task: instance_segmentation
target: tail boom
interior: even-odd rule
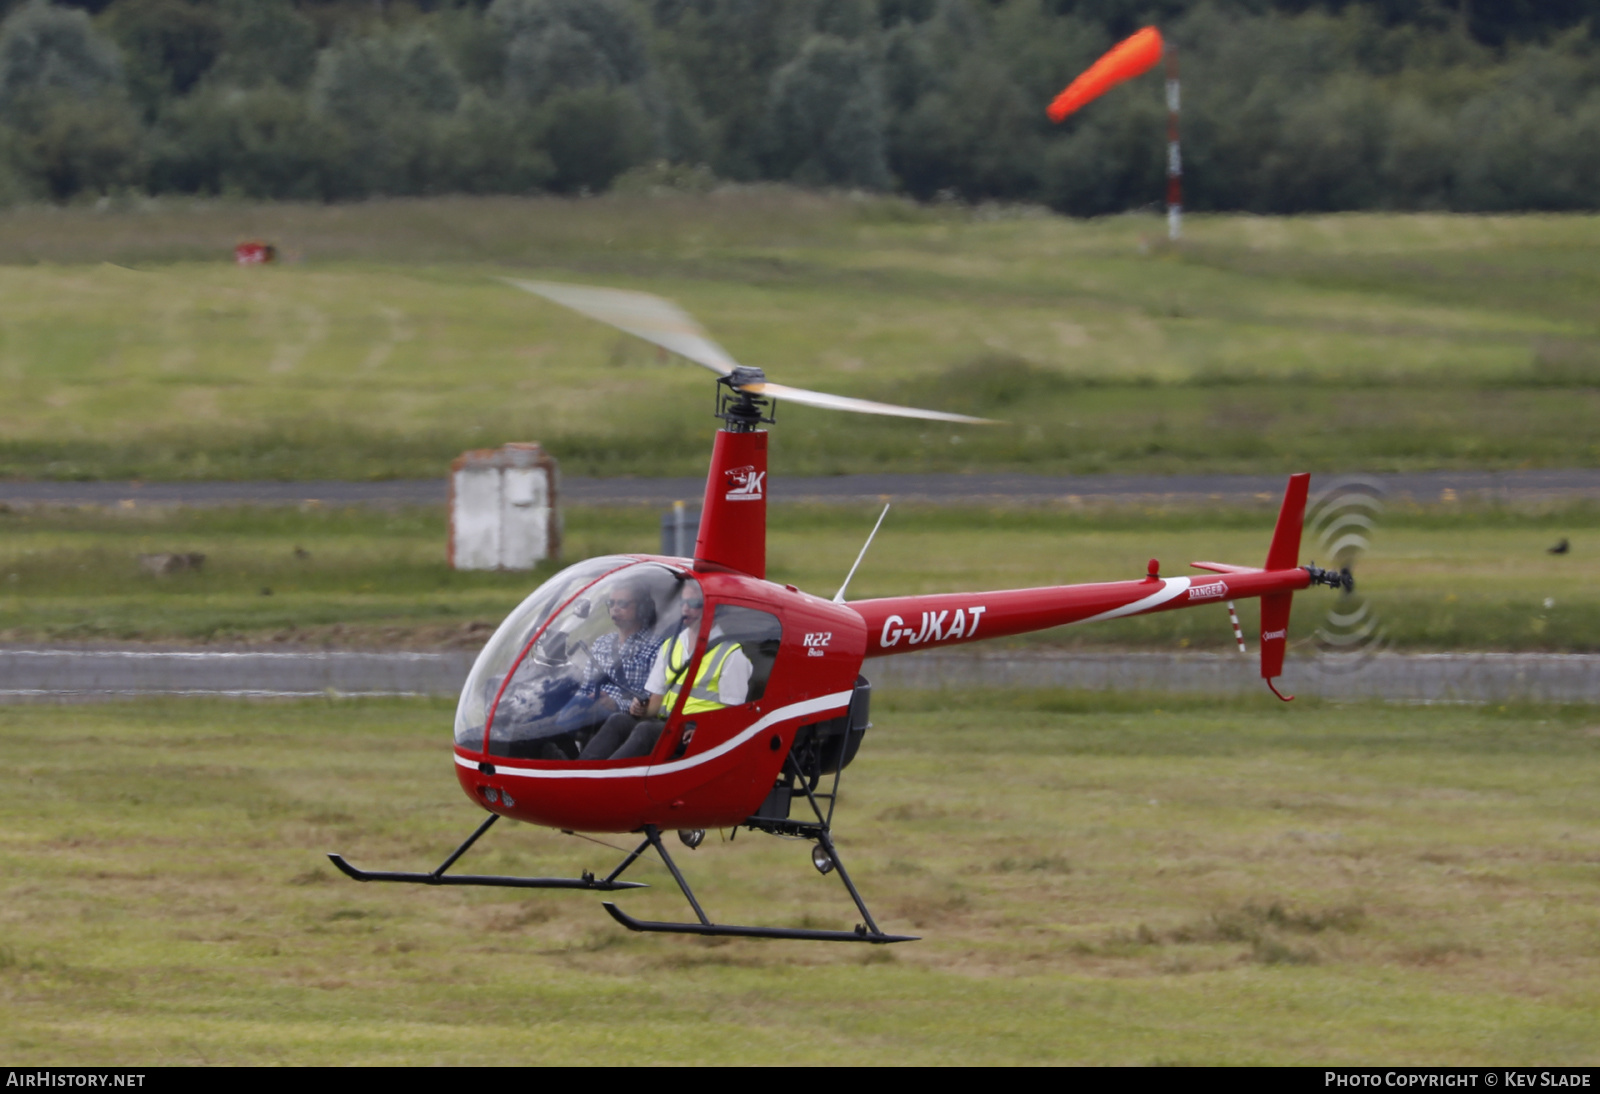
[[[1310,574],[1302,567],[1273,571],[1258,571],[1200,578],[1178,577],[975,593],[954,593],[855,601],[847,605],[861,616],[868,631],[867,657],[892,655],[1032,632],[1059,626],[1155,613],[1219,602],[1273,596],[1287,597],[1310,584]]]
[[[1261,675],[1282,699],[1271,681],[1282,674],[1293,593],[1317,583],[1350,588],[1349,577],[1297,564],[1310,476],[1302,473],[1289,479],[1263,569],[1209,561],[1192,564],[1217,576],[1160,578],[1154,560],[1145,580],[974,593],[943,594],[859,601],[848,605],[862,617],[868,632],[867,657],[898,654],[1057,627],[1252,598],[1261,598]]]

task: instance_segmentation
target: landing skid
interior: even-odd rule
[[[341,872],[358,881],[367,882],[372,881],[435,885],[451,885],[546,889],[571,889],[611,891],[648,887],[646,883],[616,881],[620,869],[603,880],[586,871],[578,878],[520,877],[489,875],[452,875],[444,873],[499,819],[498,813],[492,815],[435,870],[428,873],[378,872],[361,870],[351,865],[340,854],[330,853],[328,857]]]
[[[831,840],[828,819],[818,810],[818,824],[786,822],[784,832],[815,840],[831,871],[835,868],[864,920],[852,931],[714,924],[706,915],[679,868],[666,849],[655,824],[644,826],[645,839],[609,874],[602,879],[587,871],[577,878],[521,877],[490,875],[453,875],[446,872],[500,817],[492,813],[438,868],[428,873],[366,871],[355,867],[337,853],[329,853],[329,860],[345,875],[357,881],[537,889],[574,889],[606,892],[648,887],[645,883],[618,880],[623,872],[636,862],[646,850],[653,848],[664,862],[696,915],[698,922],[639,921],[608,901],[603,906],[618,923],[635,932],[847,942],[888,943],[917,940],[917,936],[886,934],[878,927],[848,875]]]
[[[644,921],[638,920],[621,911],[614,903],[607,901],[602,905],[619,924],[635,932],[654,932],[717,936],[773,938],[822,941],[886,943],[918,940],[917,936],[892,935],[868,932],[864,925],[858,925],[854,931],[834,931],[798,928],[758,927],[730,925]]]

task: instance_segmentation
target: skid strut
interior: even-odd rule
[[[328,857],[339,870],[354,880],[431,885],[479,886],[536,889],[573,889],[608,892],[647,887],[646,883],[619,880],[622,874],[652,847],[661,858],[696,915],[697,922],[643,921],[629,915],[610,902],[603,903],[606,910],[618,923],[632,931],[717,936],[876,943],[881,944],[917,940],[917,936],[885,934],[876,924],[844,867],[823,814],[817,809],[819,823],[792,825],[817,842],[846,887],[864,921],[851,931],[716,924],[709,919],[660,837],[660,831],[654,824],[644,827],[645,838],[603,879],[586,870],[577,878],[456,875],[446,873],[500,817],[492,813],[443,863],[429,873],[365,871],[353,866],[340,855],[332,852]],[[807,788],[814,810],[817,804]]]
[[[652,824],[644,828],[646,838],[606,880],[613,880],[648,847],[653,847],[671,873],[697,917],[698,922],[667,922],[638,920],[624,912],[612,902],[604,902],[604,908],[619,924],[633,931],[719,936],[794,939],[800,940],[887,943],[917,940],[916,936],[886,934],[878,928],[847,875],[825,830],[820,840],[831,856],[865,921],[852,931],[731,925],[713,923],[706,915],[681,872],[661,841],[659,829]]]
[[[621,867],[606,878],[600,880],[586,870],[579,878],[522,877],[488,875],[450,875],[445,873],[500,817],[492,813],[440,866],[430,873],[379,872],[361,870],[351,865],[340,854],[330,853],[328,857],[339,870],[355,880],[364,882],[375,881],[435,885],[455,885],[545,889],[572,889],[610,891],[647,887],[646,883],[617,881]],[[637,850],[628,862],[639,855]]]

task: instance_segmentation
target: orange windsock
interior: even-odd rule
[[[1159,62],[1163,51],[1163,40],[1156,27],[1146,27],[1115,46],[1057,96],[1048,109],[1048,116],[1058,124],[1069,115],[1118,84],[1146,72]]]

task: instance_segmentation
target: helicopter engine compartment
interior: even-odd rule
[[[848,767],[858,752],[870,723],[871,683],[863,676],[858,675],[847,712],[842,716],[802,726],[797,732],[791,750],[792,768],[800,777],[811,780],[813,788],[822,776],[834,774]]]
[[[788,824],[796,797],[820,797],[833,802],[837,792],[837,778],[833,788],[819,793],[824,776],[839,774],[853,761],[870,726],[870,681],[858,675],[848,710],[841,716],[801,726],[795,734],[788,758],[768,796],[749,820],[749,826],[788,835],[795,827]]]

